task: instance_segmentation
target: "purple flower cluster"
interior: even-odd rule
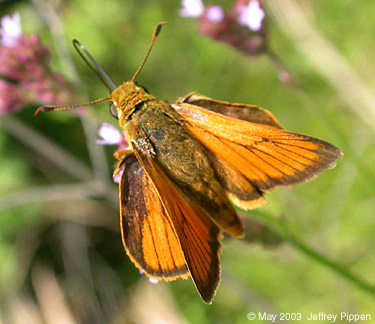
[[[224,11],[220,6],[211,6],[205,7],[201,0],[182,0],[183,7],[180,11],[181,17],[191,17],[197,19],[199,26],[199,34],[206,35],[215,40],[223,42],[228,44],[243,52],[247,55],[254,56],[258,55],[266,51],[266,35],[263,20],[266,16],[259,0],[237,0],[231,11]]]
[[[28,104],[36,103],[64,105],[72,101],[73,94],[64,78],[59,74],[52,71],[50,67],[50,53],[47,47],[42,45],[37,35],[26,36],[22,34],[19,15],[16,13],[11,16],[5,16],[1,19],[0,38],[0,114],[3,115],[18,111]]]

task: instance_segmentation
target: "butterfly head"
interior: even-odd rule
[[[114,118],[118,119],[121,127],[127,121],[129,117],[139,106],[141,104],[151,99],[154,99],[154,97],[147,93],[145,89],[132,81],[126,81],[112,92],[110,93],[109,98],[109,109],[111,114]]]

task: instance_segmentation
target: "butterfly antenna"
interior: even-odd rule
[[[79,41],[74,39],[73,44],[76,50],[80,56],[94,73],[95,73],[107,88],[110,92],[114,90],[118,87],[115,83],[102,68],[91,55]],[[85,54],[88,58],[88,59],[84,56]]]
[[[162,22],[157,25],[154,30],[153,35],[151,40],[150,45],[144,59],[143,60],[141,64],[133,76],[131,80],[131,82],[134,82],[135,79],[139,73],[142,69],[146,62],[149,56],[156,39],[159,34],[161,30],[162,26],[166,24],[166,22]]]
[[[94,104],[107,100],[109,100],[109,97],[105,98],[98,99],[87,103],[67,106],[42,106],[37,109],[34,114],[34,116],[41,112],[49,112],[59,110],[65,110],[77,108]]]

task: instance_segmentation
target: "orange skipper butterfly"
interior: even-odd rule
[[[131,80],[117,87],[79,42],[74,41],[75,46],[83,51],[96,67],[96,72],[105,83],[111,85],[109,96],[86,104],[91,104],[105,100],[109,101],[111,114],[117,118],[130,146],[125,150],[115,153],[118,162],[113,174],[118,175],[124,169],[119,186],[120,213],[122,238],[125,249],[132,262],[149,277],[168,281],[191,277],[204,303],[211,303],[220,282],[220,262],[219,257],[223,232],[239,239],[244,236],[244,230],[233,205],[246,210],[256,209],[266,203],[263,195],[280,186],[291,186],[314,178],[325,169],[333,167],[342,154],[338,148],[324,141],[308,136],[292,133],[284,129],[270,112],[257,106],[219,101],[193,93],[179,99],[173,105],[157,99],[135,83],[135,79],[145,63],[163,23],[155,28],[150,46],[145,58]],[[35,112],[74,108],[83,105],[61,107],[43,106]]]

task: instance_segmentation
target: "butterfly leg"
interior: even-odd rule
[[[124,162],[126,158],[132,154],[133,154],[133,149],[130,147],[127,148],[123,150],[117,151],[113,154],[114,156],[118,161],[115,166],[113,174],[113,178],[115,179],[119,179],[121,178],[124,167]]]
[[[118,161],[122,161],[123,160],[128,156],[133,153],[133,149],[130,147],[127,148],[123,150],[116,151],[113,155]]]

